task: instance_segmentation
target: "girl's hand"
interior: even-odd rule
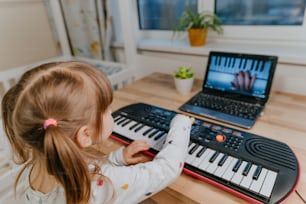
[[[140,153],[142,151],[148,150],[150,148],[148,144],[145,141],[139,140],[133,142],[123,149],[123,157],[127,165],[135,164],[144,162],[149,161],[148,157]]]

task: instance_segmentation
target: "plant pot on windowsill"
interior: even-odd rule
[[[186,67],[182,66],[175,72],[174,77],[174,81],[176,89],[178,93],[184,95],[188,94],[192,90],[194,79],[194,74],[190,67]]]
[[[208,29],[190,29],[188,30],[189,42],[191,46],[201,46],[205,45],[207,36]]]
[[[211,29],[219,34],[223,32],[222,24],[222,20],[216,15],[212,13],[202,12],[198,13],[190,10],[186,10],[183,14],[178,21],[177,26],[176,24],[174,35],[178,31],[184,31],[182,30],[188,31],[189,41],[191,46],[200,46],[205,45],[208,29]]]

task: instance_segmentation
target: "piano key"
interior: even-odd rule
[[[231,180],[231,182],[236,184],[239,185],[243,177],[243,173],[242,175],[244,169],[247,164],[247,162],[245,161],[243,161],[240,166],[236,173],[234,174]]]
[[[196,150],[199,146],[198,142],[197,144],[196,142],[195,144],[188,152],[189,154],[193,154],[195,152],[193,151],[197,151]]]
[[[238,160],[237,158],[233,158],[231,162],[228,166],[228,167],[222,176],[222,178],[228,181],[231,180],[231,179],[235,172],[233,171],[233,167],[234,167]]]
[[[247,189],[249,188],[253,180],[253,175],[257,168],[257,167],[258,166],[253,164],[251,167],[249,172],[247,176],[244,176],[240,184],[240,186],[241,186]]]
[[[246,169],[244,169],[242,174],[245,176],[247,176],[249,172],[252,165],[252,163],[250,162],[248,162],[245,168]]]
[[[115,117],[114,120],[115,123],[120,119],[123,117],[120,115],[119,115]]]
[[[224,154],[220,161],[218,162],[218,166],[222,166],[227,159],[228,158],[228,154]]]
[[[137,128],[134,129],[134,132],[138,132],[139,131],[146,126],[144,124],[140,124]]]
[[[238,68],[241,69],[244,61],[244,59],[240,59],[239,66]]]
[[[126,120],[128,119],[124,117],[120,117],[122,118],[115,123],[118,125],[119,125],[125,121]]]
[[[216,151],[211,149],[208,150],[210,150],[207,156],[204,158],[199,166],[199,167],[201,170],[205,170],[210,163],[209,164],[209,160]],[[206,151],[208,151],[207,149]]]
[[[237,172],[237,171],[239,168],[242,162],[242,160],[240,159],[238,159],[234,167],[233,166],[233,171],[236,172]]]
[[[150,128],[143,132],[142,135],[145,136],[149,133],[149,132],[154,131],[154,127],[150,127]]]
[[[196,155],[196,157],[201,157],[203,153],[204,153],[207,148],[208,147],[202,146],[200,147],[202,147]]]
[[[235,65],[236,58],[232,58],[231,68],[232,66],[232,69]]]
[[[268,170],[268,172],[264,182],[260,191],[260,194],[264,195],[264,196],[269,198],[272,192],[275,182],[277,175],[277,173],[273,171]]]
[[[196,157],[196,159],[189,163],[189,164],[194,166],[200,168],[200,166],[204,159],[206,159],[206,158],[211,156],[208,156],[213,154],[213,150],[209,148],[205,148],[205,150],[201,157]],[[201,151],[200,149],[199,151]]]
[[[218,157],[219,153],[220,152],[216,151],[209,160],[210,163],[213,163],[216,158]]]
[[[253,179],[256,180],[257,180],[262,170],[262,166],[259,165],[255,171],[254,176],[253,174]]]
[[[159,132],[161,131],[158,129],[153,129],[155,130],[151,132],[148,136],[150,138],[155,137],[153,136],[157,135],[158,131]]]
[[[228,167],[231,163],[234,158],[235,157],[230,156],[229,155],[223,165],[218,167],[215,172],[214,175],[219,176],[217,177],[222,177],[222,176]]]
[[[264,168],[263,168],[257,180],[253,180],[249,189],[252,191],[257,192],[255,193],[259,193],[260,190],[266,176],[268,170]]]
[[[132,130],[140,124],[140,123],[134,121],[134,123],[132,123],[132,124],[129,128],[129,130]]]
[[[196,156],[197,154],[197,152],[201,150],[201,146],[201,145],[196,144],[192,146],[191,147],[188,152],[186,159],[186,163],[192,164],[195,159],[200,159]],[[194,150],[194,151],[191,150],[195,149]],[[197,148],[195,148],[196,146]],[[199,146],[200,148],[198,148]]]
[[[221,160],[224,154],[223,153],[219,153],[215,160],[206,168],[206,172],[213,174],[217,168],[218,166],[219,161]]]
[[[117,125],[121,125],[128,121],[129,121],[129,119],[124,117],[123,118],[123,119],[117,122]]]
[[[160,131],[156,136],[155,138],[154,136],[154,140],[158,140],[166,134],[165,131]]]
[[[154,149],[160,151],[162,148],[167,137],[167,133],[165,133],[162,138],[161,136],[160,139],[156,141],[156,139],[153,146]]]
[[[131,119],[127,119],[129,120],[125,122],[122,124],[122,128],[123,127],[130,123],[131,122],[133,121]]]

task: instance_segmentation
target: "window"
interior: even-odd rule
[[[263,0],[247,0],[249,1],[241,0],[215,0],[215,12],[222,20],[225,25],[302,25],[304,17],[305,4],[305,0],[275,0],[271,1]]]
[[[174,29],[178,19],[179,19],[184,11],[189,9],[197,12],[197,0],[138,0],[137,3],[138,11],[139,25],[140,29],[147,30],[147,29],[156,30],[172,30]]]
[[[249,42],[254,41],[273,42],[280,43],[306,41],[306,26],[305,5],[306,0],[275,0],[271,1],[263,0],[190,0],[137,0],[134,4],[134,13],[136,13],[135,19],[139,24],[137,34],[140,39],[171,40],[173,35],[173,27],[180,15],[186,8],[201,11],[207,11],[214,12],[221,17],[224,23],[224,32],[221,36],[213,32],[209,32],[208,39],[233,40],[243,41],[245,40]]]

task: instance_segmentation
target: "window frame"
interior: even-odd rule
[[[265,26],[256,25],[252,26],[240,25],[224,25],[224,34],[220,35],[210,31],[208,37],[208,41],[218,40],[251,41],[276,42],[275,43],[293,42],[297,42],[302,41],[306,42],[306,8],[304,11],[304,18],[302,26],[289,25],[282,26],[278,25],[274,26],[264,25]],[[140,30],[139,25],[138,18],[138,14],[137,1],[132,1],[132,9],[135,14],[135,18],[133,19],[134,25],[137,25],[136,30],[136,34],[138,40],[150,39],[155,40],[173,40],[173,31],[157,30]],[[214,12],[215,5],[214,4],[214,0],[198,0],[198,11],[207,11]]]

